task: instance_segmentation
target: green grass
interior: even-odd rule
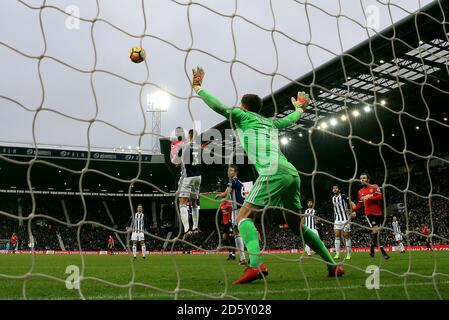
[[[175,299],[174,291],[178,288],[178,299],[209,299],[213,298],[228,299],[238,298],[243,299],[375,299],[449,299],[449,252],[409,252],[405,254],[391,253],[392,258],[387,261],[382,260],[377,252],[374,259],[369,257],[367,253],[354,253],[351,262],[343,264],[347,274],[338,279],[326,277],[325,266],[319,257],[301,259],[299,254],[282,254],[268,255],[263,258],[270,272],[266,282],[261,280],[245,285],[235,286],[230,283],[242,274],[243,268],[235,261],[226,261],[226,255],[151,255],[144,261],[140,255],[136,261],[125,255],[104,256],[92,255],[34,255],[34,264],[32,255],[0,255],[0,299],[81,299],[80,292],[85,299],[129,299],[130,295],[135,299]],[[81,291],[66,289],[64,281],[68,275],[65,271],[67,266],[74,265],[81,266],[84,259],[84,279],[81,283]],[[368,275],[365,271],[366,267],[373,264],[380,266],[380,290],[369,290],[364,286]],[[130,291],[129,285],[133,280],[134,285]],[[49,279],[45,277],[52,276],[60,280]],[[408,277],[403,277],[408,270]]]

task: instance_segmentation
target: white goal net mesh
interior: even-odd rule
[[[237,1],[88,1],[3,0],[0,5],[0,234],[0,271],[1,298],[52,299],[384,299],[449,299],[447,256],[449,233],[449,201],[447,132],[449,32],[447,1],[295,1],[291,0]],[[279,132],[279,146],[301,175],[304,212],[308,198],[312,200],[320,221],[319,235],[335,256],[334,212],[330,201],[335,184],[357,204],[361,173],[368,172],[381,191],[384,219],[379,238],[392,258],[384,261],[377,252],[374,259],[367,258],[372,232],[361,211],[350,221],[353,257],[345,261],[345,242],[342,238],[339,264],[347,270],[343,278],[325,278],[325,265],[318,255],[306,256],[301,238],[294,235],[283,222],[281,213],[269,204],[256,222],[260,235],[261,251],[271,275],[247,287],[231,285],[244,270],[236,261],[226,262],[228,250],[236,247],[222,238],[220,201],[211,199],[214,218],[200,217],[201,241],[183,240],[176,195],[167,182],[179,178],[163,176],[175,170],[169,159],[160,157],[159,138],[171,136],[177,126],[202,132],[214,126],[219,134],[205,150],[224,148],[221,164],[202,165],[202,194],[225,190],[230,152],[243,152],[228,122],[208,108],[191,90],[191,69],[201,65],[206,71],[204,87],[228,105],[237,106],[245,93],[255,93],[264,99],[263,116],[284,117],[294,111],[289,99],[304,90],[312,99],[300,121]],[[130,234],[124,227],[140,202],[154,223],[145,232],[148,254],[144,265],[133,261]],[[100,257],[85,254],[61,256],[36,254],[66,252],[107,252],[107,236],[114,237],[116,250],[128,252],[126,256]],[[127,52],[138,45],[147,51],[147,59],[138,65],[131,62]],[[256,178],[250,165],[242,164],[240,175],[250,183]],[[162,214],[174,214],[174,226],[163,230]],[[103,155],[115,161],[101,167],[94,165]],[[154,196],[171,200],[152,206]],[[400,222],[401,232],[394,231],[393,216]],[[132,161],[132,173],[119,174]],[[106,185],[120,186],[120,191],[104,190]],[[13,231],[18,235],[18,244],[10,240]],[[408,251],[402,255],[398,238]],[[62,176],[77,182],[70,187]],[[47,213],[58,206],[58,214]],[[221,184],[213,185],[219,175]],[[87,190],[86,184],[99,188]]]

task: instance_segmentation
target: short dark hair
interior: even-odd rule
[[[178,126],[177,128],[176,126],[175,133],[177,135],[176,137],[178,141],[182,141],[184,136],[184,129],[182,127]],[[182,136],[181,134],[180,130],[181,132],[182,130]]]
[[[239,171],[239,169],[237,165],[231,164],[229,167],[234,169],[234,170],[237,174]]]
[[[190,129],[188,133],[190,138],[192,139],[197,136],[197,134],[196,130],[192,129]]]
[[[360,175],[360,176],[365,175],[366,175],[367,179],[370,180],[371,178],[369,174],[365,172],[362,172]]]
[[[340,191],[341,189],[341,187],[337,184],[335,184],[331,187],[337,187]]]
[[[262,107],[262,100],[258,95],[254,94],[246,94],[242,97],[241,101],[242,105],[244,105],[248,111],[259,113],[261,111]]]

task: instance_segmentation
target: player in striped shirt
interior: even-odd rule
[[[137,212],[131,216],[127,226],[127,230],[132,229],[131,241],[133,241],[133,245],[132,248],[134,259],[136,259],[137,251],[137,244],[140,240],[143,260],[146,256],[146,248],[145,244],[144,233],[147,228],[146,218],[143,212],[143,207],[140,203],[137,207]]]
[[[207,92],[201,86],[204,76],[204,70],[198,66],[193,72],[192,87],[199,96],[211,109],[227,118],[236,132],[248,158],[253,164],[259,176],[256,180],[239,213],[237,220],[239,232],[248,251],[250,263],[240,278],[233,282],[233,284],[242,284],[266,277],[268,273],[268,269],[263,260],[254,220],[263,213],[266,206],[271,206],[283,208],[284,218],[294,233],[304,239],[304,242],[308,245],[325,260],[328,271],[328,276],[340,276],[344,274],[344,270],[335,262],[325,246],[315,233],[301,223],[301,209],[300,178],[297,170],[286,158],[279,147],[279,129],[287,128],[297,122],[306,109],[309,102],[309,96],[304,92],[298,92],[297,98],[291,97],[292,104],[295,110],[283,118],[267,118],[258,113],[262,110],[263,103],[261,98],[254,94],[244,94],[238,107],[228,107]]]
[[[306,226],[319,237],[318,231],[316,227],[316,211],[314,208],[314,204],[312,200],[308,200],[307,204],[308,208],[309,209],[306,209],[304,213],[305,215],[303,220],[303,224]],[[305,247],[305,251],[308,257],[312,256],[311,255],[311,250],[310,248],[307,244]]]
[[[236,247],[239,252],[239,260],[241,265],[246,265],[247,263],[244,250],[244,246],[243,241],[239,233],[237,223],[236,223],[240,208],[243,204],[245,197],[245,191],[243,183],[238,179],[237,175],[239,171],[238,166],[234,165],[230,165],[228,168],[228,176],[230,180],[227,188],[224,192],[217,195],[218,198],[231,198],[232,202],[232,218],[231,216],[233,230],[233,234],[235,242]]]
[[[403,244],[402,239],[401,227],[396,215],[393,215],[393,219],[392,226],[394,233],[395,236],[395,240],[398,245],[400,249],[400,252],[403,253],[405,252],[405,249]]]
[[[338,185],[334,185],[332,188],[333,195],[332,200],[333,208],[335,219],[334,223],[335,245],[335,253],[334,259],[339,259],[340,248],[342,235],[345,241],[346,249],[346,255],[345,260],[351,260],[351,241],[350,234],[351,230],[350,225],[350,201],[349,197],[341,193],[341,189]]]

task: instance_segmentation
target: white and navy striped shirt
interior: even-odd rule
[[[395,234],[396,235],[401,234],[401,227],[399,223],[399,221],[393,221],[392,224],[393,230]]]
[[[335,195],[332,197],[332,201],[334,209],[335,218],[335,222],[345,222],[349,220],[349,219],[348,215],[346,211],[349,207],[348,202],[349,204],[349,199],[346,195],[342,194],[337,194],[339,195]]]
[[[314,209],[306,209],[305,212],[305,225],[310,229],[316,230],[315,220],[316,210]]]
[[[146,222],[145,215],[144,213],[140,213],[140,214],[136,212],[134,215],[134,220],[131,216],[129,223],[128,222],[128,226],[131,226],[132,224],[132,232],[141,233],[146,229]]]

